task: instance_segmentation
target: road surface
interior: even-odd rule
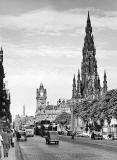
[[[116,160],[117,158],[116,142],[114,145],[115,145],[115,148],[109,148],[109,147],[105,145],[106,146],[101,145],[93,144],[90,138],[88,143],[80,143],[82,142],[76,144],[76,143],[67,142],[63,141],[60,141],[59,145],[52,144],[48,145],[45,143],[45,139],[41,137],[37,136],[34,137],[29,137],[27,141],[28,142],[19,142],[20,147],[24,158],[24,160]],[[103,141],[97,142],[99,143],[103,143]]]

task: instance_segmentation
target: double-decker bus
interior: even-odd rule
[[[42,120],[40,121],[35,123],[35,134],[38,135],[45,136],[48,130],[50,124],[50,120]]]
[[[50,120],[42,120],[40,121],[35,123],[35,127],[34,131],[36,135],[45,136],[48,130],[49,131],[57,131],[57,124],[54,122],[50,122]]]
[[[57,131],[57,124],[55,122],[51,122],[48,128],[49,131]]]

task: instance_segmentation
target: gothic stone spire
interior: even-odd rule
[[[76,85],[75,74],[73,80],[73,84],[72,97],[77,98],[80,98],[80,97],[78,97],[79,93],[81,93],[81,99],[82,98],[87,98],[92,97],[92,99],[97,98],[95,97],[99,98],[101,94],[102,90],[100,83],[100,80],[97,69],[97,61],[95,55],[96,57],[96,51],[94,43],[94,38],[92,32],[91,20],[90,19],[89,10],[88,13],[87,20],[86,24],[85,31],[84,45],[82,51],[83,59],[82,57],[81,68],[81,75],[80,77],[80,73],[78,70],[77,88],[76,90]],[[106,73],[104,73],[103,90],[104,94],[107,90],[107,84]]]
[[[104,71],[104,75],[103,88],[103,93],[105,94],[107,91],[107,80],[106,71]]]
[[[75,75],[74,73],[73,83],[72,96],[72,98],[75,98],[76,96],[76,82]]]
[[[87,22],[85,30],[86,34],[84,39],[84,43],[83,50],[82,49],[83,56],[81,68],[81,74],[83,89],[83,93],[88,95],[88,90],[90,90],[90,86],[93,81],[94,84],[94,80],[96,83],[99,83],[95,81],[98,81],[96,76],[97,76],[98,72],[97,74],[97,61],[95,57],[96,53],[96,50],[94,44],[94,38],[92,33],[92,29],[90,17],[89,12],[88,13]],[[95,85],[92,86],[94,86],[93,90],[96,90]]]
[[[78,74],[77,79],[78,77],[77,82],[77,98],[80,98],[81,96],[81,85],[80,74],[80,70],[78,68]]]
[[[3,50],[1,46],[0,55],[0,63],[3,63]]]
[[[85,29],[86,35],[84,39],[84,48],[83,49],[87,51],[93,51],[95,49],[94,44],[93,36],[92,32],[92,28],[91,23],[89,12],[88,11],[87,23]]]

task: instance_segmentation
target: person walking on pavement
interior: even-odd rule
[[[77,132],[73,131],[71,137],[71,139],[74,139],[74,137],[76,133]]]
[[[3,149],[4,157],[8,157],[8,155],[10,147],[10,137],[8,133],[7,134],[7,129],[3,129],[2,137],[3,139]]]
[[[10,134],[11,142],[11,146],[14,147],[14,135],[12,130],[10,130]]]
[[[2,143],[3,145],[3,140],[1,135],[2,131],[0,131],[0,160],[2,160],[3,156],[4,158],[3,153],[3,146]]]

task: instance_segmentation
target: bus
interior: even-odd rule
[[[40,121],[35,123],[35,126],[34,131],[35,135],[39,135],[43,137],[44,136],[45,136],[47,132],[51,122],[49,121],[51,120],[42,120]]]
[[[46,135],[47,131],[57,131],[57,124],[54,122],[49,121],[51,120],[43,120],[35,123],[35,127],[34,131],[35,135],[39,135],[43,137],[44,136]]]
[[[57,131],[57,124],[55,122],[51,122],[48,128],[49,131]]]
[[[34,135],[34,125],[27,125],[29,124],[23,126],[26,132],[26,136],[29,137],[33,137]]]

